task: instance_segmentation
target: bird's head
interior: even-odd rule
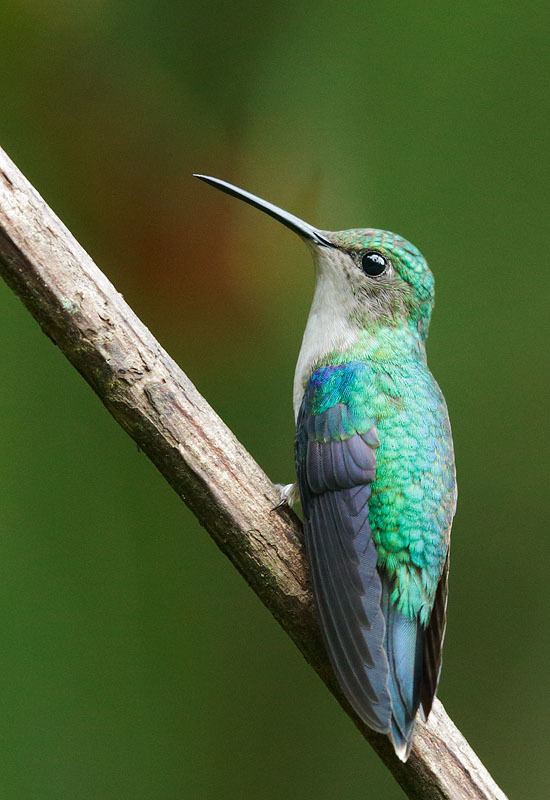
[[[319,233],[331,244],[327,246],[314,246],[314,257],[319,277],[328,277],[340,287],[340,291],[353,297],[353,307],[360,325],[367,325],[378,320],[390,326],[407,321],[417,327],[422,337],[426,337],[434,301],[434,277],[419,249],[400,236],[388,231],[367,228],[333,232],[323,231]]]
[[[426,338],[434,302],[434,278],[425,259],[414,245],[394,233],[375,229],[353,229],[335,232],[320,230],[278,207],[248,192],[219,179],[197,174],[200,179],[260,209],[300,235],[312,248],[317,274],[318,289],[329,295],[334,305],[335,317],[341,310],[358,327],[368,327],[377,323],[392,326],[408,323],[418,330],[422,338]]]

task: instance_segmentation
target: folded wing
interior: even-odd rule
[[[373,426],[363,433],[351,433],[347,407],[343,404],[336,404],[321,414],[311,415],[305,399],[298,423],[297,446],[298,478],[305,518],[305,537],[313,585],[325,641],[332,665],[342,690],[359,716],[373,729],[383,733],[391,732],[392,709],[388,683],[389,666],[384,646],[386,629],[382,607],[382,583],[377,567],[377,555],[369,523],[369,500],[375,475],[377,436]]]

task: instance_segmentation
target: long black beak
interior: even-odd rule
[[[321,246],[333,247],[335,246],[315,228],[299,218],[265,200],[231,184],[222,180],[212,177],[199,174],[194,174],[194,176],[228,194],[243,200],[247,203],[259,209],[272,217],[303,237],[312,241]]]

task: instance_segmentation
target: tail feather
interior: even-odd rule
[[[441,670],[443,640],[445,635],[448,587],[449,557],[448,553],[442,574],[437,589],[429,623],[425,633],[424,654],[424,664],[423,669],[424,673],[421,692],[421,701],[425,719],[429,715],[437,689]]]
[[[410,752],[416,716],[419,706],[423,666],[424,631],[418,619],[411,619],[402,614],[390,600],[391,589],[388,578],[384,576],[382,580],[382,607],[386,623],[385,648],[389,663],[388,686],[392,706],[391,737],[397,754],[401,760],[406,761]]]

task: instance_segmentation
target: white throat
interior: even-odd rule
[[[359,330],[350,320],[355,301],[348,277],[350,269],[349,256],[339,250],[323,247],[315,247],[314,254],[316,265],[316,283],[312,302],[295,371],[293,399],[295,417],[297,418],[305,387],[314,368],[323,357],[332,352],[349,348],[358,338]]]

